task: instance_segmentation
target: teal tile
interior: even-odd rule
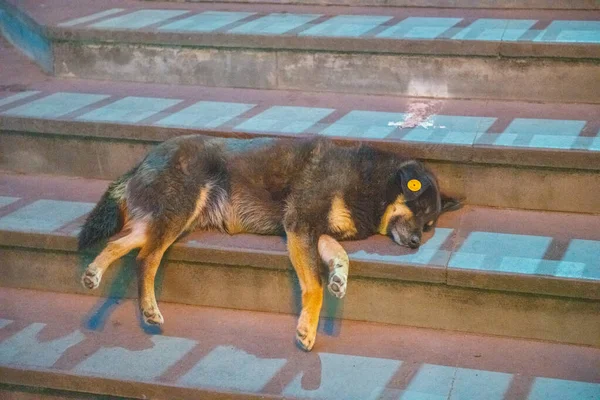
[[[236,126],[234,130],[255,132],[301,133],[305,131],[325,117],[335,111],[334,109],[282,106],[274,106],[259,114]]]
[[[171,18],[187,13],[189,11],[179,10],[164,10],[149,9],[145,10],[139,10],[120,16],[101,21],[88,26],[95,28],[108,29],[137,29],[165,21]]]
[[[427,364],[423,364],[399,398],[399,400],[458,400],[469,399],[502,400],[512,381],[512,374],[489,371],[444,366]]]
[[[471,145],[475,140],[478,133],[486,131],[495,122],[496,118],[484,117],[450,116],[442,115],[433,115],[418,126],[409,130],[402,138],[402,140],[409,141],[462,145]]]
[[[322,16],[318,14],[284,14],[274,13],[246,23],[230,30],[228,32],[239,34],[271,35],[278,34],[283,34],[289,31],[297,28]]]
[[[5,96],[7,97],[0,98],[0,107],[32,96],[37,94],[41,92],[38,91],[25,91],[17,94],[11,95]]]
[[[252,104],[218,102],[200,101],[155,123],[155,125],[168,126],[178,126],[196,128],[215,128],[227,122],[253,108],[256,105]]]
[[[434,39],[442,33],[446,31],[462,20],[462,18],[440,18],[418,17],[409,17],[399,23],[379,33],[376,37],[387,38],[412,39]]]
[[[590,279],[595,279],[600,280],[600,241],[577,239],[572,239],[561,261],[566,264],[563,268],[558,268],[556,275],[563,277]],[[570,263],[575,264],[576,268],[572,269],[566,268]]]
[[[451,229],[439,227],[435,229],[434,235],[421,246],[420,246],[416,252],[402,255],[387,255],[375,253],[369,253],[363,250],[352,253],[348,253],[351,260],[358,260],[380,262],[400,265],[405,264],[432,265],[441,266],[445,266],[450,256],[450,252],[446,250],[441,250],[441,247],[454,231]]]
[[[539,119],[515,118],[505,130],[504,133],[530,134],[531,133],[536,134],[570,136],[577,136],[581,131],[587,122],[583,120],[569,120]]]
[[[505,41],[513,41],[517,40],[531,28],[538,20],[521,20],[499,19],[488,19],[484,18],[477,20],[454,35],[453,39],[466,40]]]
[[[120,379],[143,380],[150,381],[160,376],[170,367],[179,361],[196,345],[196,341],[183,338],[154,335],[149,338],[154,343],[151,347],[140,350],[130,350],[125,348],[112,346],[102,347],[86,358],[72,369],[73,373],[96,376],[116,377]]]
[[[516,118],[511,123],[501,134],[488,134],[484,133],[477,136],[476,143],[481,144],[490,144],[500,146],[528,147],[543,148],[563,149],[580,148],[592,148],[594,143],[592,138],[580,138],[579,134],[586,124],[586,121],[574,120],[527,119],[523,118]]]
[[[286,363],[286,358],[260,358],[248,353],[233,346],[218,346],[205,356],[180,379],[178,383],[185,386],[218,388],[230,391],[255,392],[261,391],[281,369]]]
[[[58,26],[64,26],[66,27],[89,22],[102,18],[119,13],[126,9],[120,8],[113,8],[100,12],[96,13],[83,17],[74,19],[58,24]]]
[[[362,138],[377,139],[384,138],[398,128],[394,124],[398,121],[403,121],[406,114],[402,113],[379,112],[371,111],[352,111],[347,114],[329,126],[321,132],[322,135],[329,136],[358,137]]]
[[[552,241],[551,237],[485,232],[471,232],[457,251],[453,253],[448,264],[449,268],[455,268],[520,273],[534,273]]]
[[[0,229],[13,231],[34,232],[51,232],[72,221],[88,213],[94,207],[93,203],[47,200],[38,200],[5,216],[0,219]]]
[[[183,100],[161,98],[141,97],[126,97],[77,117],[78,120],[109,122],[135,123],[154,115],[164,110],[181,102]]]
[[[283,390],[282,396],[294,398],[328,399],[335,400],[372,400],[379,399],[391,379],[398,370],[402,363],[401,361],[389,359],[329,353],[318,353],[321,367],[312,372],[320,372],[321,376],[316,378],[320,385],[308,386],[304,383],[304,374],[310,372],[302,372],[295,376]]]
[[[238,21],[255,14],[251,12],[231,12],[207,11],[205,12],[191,16],[187,18],[170,23],[159,28],[162,31],[179,31],[202,32],[209,32]]]
[[[44,323],[33,323],[13,335],[0,343],[0,365],[15,365],[28,366],[48,368],[52,367],[64,353],[71,347],[76,345],[85,339],[85,335],[78,330],[73,331],[67,335],[56,337],[51,340],[42,340],[38,339],[39,335],[46,326]]]
[[[107,95],[72,93],[66,93],[60,92],[42,98],[6,111],[0,114],[23,117],[46,118],[57,118],[90,105],[110,97]]]
[[[0,318],[0,329],[1,329],[9,325],[13,322],[12,320],[4,319]]]
[[[299,36],[313,36],[336,37],[358,37],[393,18],[388,16],[373,16],[351,15],[340,15],[329,19],[306,30],[299,33]]]
[[[600,43],[600,21],[553,21],[546,29],[542,30],[534,40],[540,42],[552,42],[575,43]]]
[[[0,208],[15,202],[16,201],[20,199],[21,198],[15,197],[0,196]]]
[[[535,236],[481,232],[472,232],[458,250],[452,254],[447,267],[453,268],[470,269],[510,273],[532,274],[581,279],[600,280],[600,263],[598,263],[598,254],[600,254],[600,241],[573,239],[570,243],[568,249],[561,260],[545,260],[544,256],[552,241],[550,237]]]
[[[577,381],[554,379],[550,378],[536,377],[533,382],[527,400],[596,400],[600,399],[600,383],[581,382]]]

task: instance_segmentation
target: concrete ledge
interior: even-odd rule
[[[49,26],[47,30],[49,39],[58,43],[67,42],[79,42],[101,44],[113,43],[138,45],[173,46],[183,46],[195,48],[244,49],[280,51],[340,52],[373,54],[449,56],[466,57],[474,56],[489,57],[522,57],[574,59],[587,59],[591,60],[600,58],[600,48],[597,44],[577,43],[513,42],[445,39],[415,39],[405,40],[389,38],[362,37],[358,38],[346,37],[317,37],[290,35],[280,35],[276,36],[224,33],[159,32],[153,31],[105,30]]]
[[[600,206],[594,192],[588,189],[600,185],[600,175],[597,170],[600,152],[588,152],[534,149],[491,149],[474,147],[385,141],[371,141],[372,145],[425,160],[437,174],[443,187],[454,195],[466,198],[469,204],[486,206],[576,212],[600,213]],[[27,120],[0,116],[0,127],[3,133],[0,137],[0,169],[21,173],[45,173],[103,179],[114,179],[139,162],[156,142],[185,132],[192,134],[191,130],[173,130],[157,127],[58,121]],[[245,137],[249,134],[197,130],[192,133]],[[355,140],[340,139],[340,143],[354,144]],[[17,128],[25,130],[18,132],[11,131]]]
[[[600,325],[595,317],[600,310],[598,300],[473,289],[441,284],[411,282],[402,280],[370,278],[351,271],[348,296],[341,302],[327,294],[322,315],[326,317],[452,330],[467,332],[539,339],[596,346],[600,346]],[[180,261],[176,260],[177,246],[162,267],[157,278],[158,301],[259,311],[297,314],[299,310],[299,289],[292,269],[277,269],[227,265]],[[2,247],[0,251],[3,261],[0,285],[5,287],[55,291],[65,293],[89,294],[79,283],[84,265],[92,259],[88,254],[82,258],[75,253],[42,249]],[[100,289],[91,294],[107,297],[136,297],[135,272],[132,261],[127,259],[112,267],[105,275]],[[568,281],[557,287],[563,292]],[[252,259],[252,254],[245,254],[243,259]],[[433,271],[427,267],[422,267],[423,271]],[[232,256],[232,260],[243,258]]]
[[[167,399],[171,398],[195,400],[201,398],[208,398],[218,400],[243,400],[266,399],[279,399],[279,396],[238,393],[198,388],[188,388],[165,383],[135,381],[88,376],[48,369],[31,367],[21,368],[0,366],[0,382],[8,384],[40,387],[75,392],[114,396],[121,398],[144,399]]]
[[[347,6],[351,7],[378,6],[401,7],[448,8],[470,8],[513,9],[552,9],[561,10],[584,9],[595,10],[600,9],[600,5],[594,0],[582,0],[567,3],[561,0],[505,0],[501,1],[495,0],[218,0],[222,3],[278,4],[288,4],[295,5],[299,4],[318,5]],[[178,3],[214,3],[214,0],[159,0]],[[146,0],[149,2],[156,0]]]
[[[62,77],[250,88],[306,90],[452,98],[467,98],[598,103],[600,88],[595,78],[599,73],[600,46],[596,43],[535,42],[530,39],[518,40],[404,39],[393,38],[301,36],[295,33],[275,35],[225,33],[220,31],[201,33],[157,30],[155,25],[148,29],[98,29],[87,27],[58,26],[51,18],[43,22],[56,74]],[[5,13],[15,16],[24,13],[7,5]]]
[[[364,54],[357,52],[336,52],[248,49],[166,46],[151,44],[95,43],[72,41],[54,43],[56,74],[61,77],[208,86],[265,89],[304,90],[389,95],[451,98],[500,99],[565,102],[597,103],[600,90],[597,78],[600,66],[595,60],[582,60],[478,57],[401,54]],[[558,75],[564,79],[555,80]]]

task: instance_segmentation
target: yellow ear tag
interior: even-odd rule
[[[408,189],[414,192],[418,192],[421,188],[422,186],[420,181],[415,179],[412,179],[408,181],[407,185]]]

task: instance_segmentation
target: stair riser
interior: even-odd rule
[[[527,295],[495,291],[475,290],[442,285],[351,277],[347,296],[341,303],[327,294],[322,315],[338,318],[453,330],[477,333],[530,338],[587,345],[600,346],[600,321],[596,317],[600,309],[600,302],[538,295]],[[159,301],[271,312],[298,313],[300,297],[298,284],[291,268],[285,270],[167,261],[159,271],[156,284]],[[91,256],[82,256],[72,252],[44,251],[2,247],[0,256],[3,260],[3,272],[0,276],[0,285],[6,287],[35,289],[69,293],[82,293],[102,296],[135,297],[136,289],[135,270],[132,259],[127,259],[114,266],[104,277],[100,288],[92,292],[82,289],[80,277],[85,265],[90,262]]]
[[[431,167],[439,177],[442,186],[447,192],[466,199],[467,204],[499,207],[572,212],[600,213],[600,206],[595,193],[589,188],[600,187],[600,173],[593,171],[531,167],[516,168],[508,165],[480,164],[466,162],[428,161]],[[91,138],[72,136],[11,133],[0,135],[0,169],[21,173],[36,173],[53,174],[113,180],[140,161],[156,142]],[[407,152],[417,157],[423,157],[423,154]]]
[[[62,77],[227,87],[324,91],[425,97],[528,100],[552,102],[600,103],[600,83],[596,78],[600,72],[600,66],[596,61],[555,59],[439,56],[417,56],[357,53],[298,51],[266,51],[247,49],[220,49],[119,44],[87,44],[75,42],[54,42],[55,74]]]

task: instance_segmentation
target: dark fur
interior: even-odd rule
[[[193,229],[213,229],[228,233],[243,232],[274,235],[286,234],[293,237],[292,261],[301,281],[304,302],[318,303],[318,289],[310,289],[320,285],[317,244],[322,234],[337,239],[363,239],[379,232],[392,236],[397,243],[415,247],[419,245],[423,229],[433,225],[442,211],[456,203],[440,194],[435,177],[419,163],[366,146],[340,147],[325,139],[295,140],[258,139],[248,140],[186,136],[170,140],[158,146],[135,168],[112,184],[88,218],[79,236],[79,245],[82,249],[122,231],[131,231],[132,240],[142,236],[139,260],[142,271],[150,271],[140,279],[149,279],[153,289],[156,260],[176,238]],[[96,270],[107,268],[101,263],[112,258],[99,255],[84,276],[84,284],[91,288],[97,286],[102,273]],[[407,176],[419,178],[425,189],[415,199],[405,200]],[[152,323],[152,306],[141,304],[144,314]],[[313,329],[316,304],[307,312],[313,322],[307,323]],[[143,303],[149,289],[140,289],[140,296]],[[303,344],[304,349],[312,347],[312,342]],[[152,304],[153,292],[146,302]],[[94,283],[85,280],[94,276]],[[153,322],[162,323],[162,316]]]

